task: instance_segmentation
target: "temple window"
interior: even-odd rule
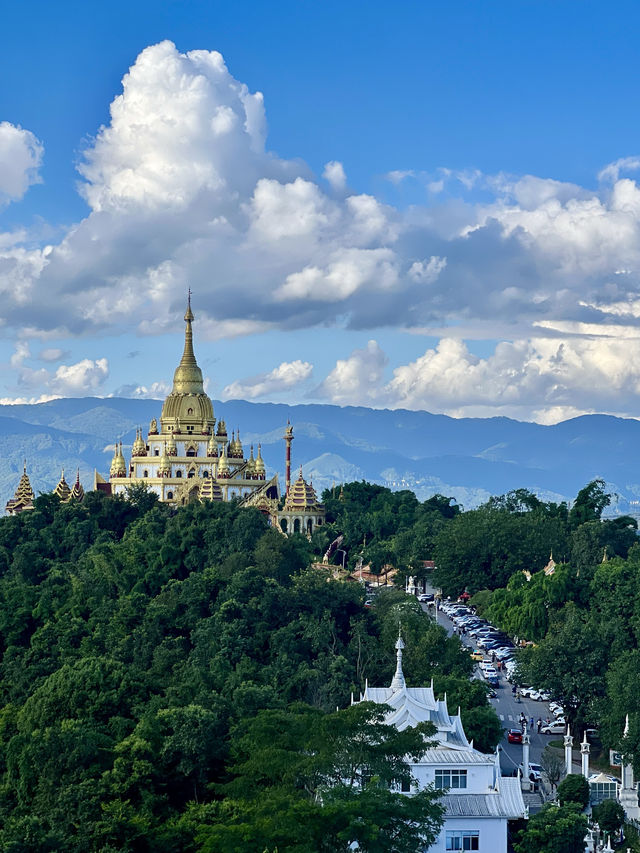
[[[181,470],[177,470],[175,476],[178,478],[182,478],[182,472]]]
[[[467,788],[467,770],[447,769],[437,770],[435,772],[435,789],[442,790],[451,788],[456,789]]]
[[[144,470],[143,473],[143,478],[148,478],[149,474],[148,475],[148,470]]]
[[[197,451],[193,447],[189,447],[186,452],[186,456],[189,457],[194,457],[197,455]]]
[[[209,474],[209,472],[205,470],[202,473],[202,477],[204,478],[208,478]]]
[[[189,416],[193,414],[193,408],[188,408],[187,412]]]
[[[159,456],[160,455],[159,448],[157,447],[155,447],[154,452],[155,456]]]
[[[479,844],[479,830],[452,830],[446,832],[445,851],[477,851],[480,849]]]
[[[188,473],[188,478],[192,478],[195,476],[195,472],[194,470],[190,470]]]
[[[301,519],[297,518],[294,521],[293,528],[293,532],[296,533],[300,533],[300,520]]]
[[[167,499],[173,499],[173,493],[172,491],[168,491],[167,494]]]

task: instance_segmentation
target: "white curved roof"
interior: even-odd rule
[[[470,748],[470,744],[465,734],[459,714],[453,716],[448,713],[446,698],[440,700],[436,699],[433,688],[433,681],[429,687],[407,688],[402,669],[402,656],[403,642],[400,637],[396,643],[397,655],[397,667],[390,687],[372,688],[367,685],[364,692],[360,697],[360,701],[372,701],[378,704],[388,704],[392,710],[385,718],[386,724],[392,724],[400,731],[423,722],[431,722],[437,729],[436,737],[438,744],[442,746],[466,749]]]

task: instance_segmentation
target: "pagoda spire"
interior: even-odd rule
[[[390,686],[392,690],[401,690],[405,688],[406,684],[402,668],[402,650],[404,649],[405,645],[402,639],[401,629],[400,627],[398,638],[395,645],[397,652],[397,661],[396,670]]]
[[[204,394],[202,371],[198,365],[194,353],[192,323],[194,319],[190,301],[191,293],[189,288],[187,307],[184,317],[185,323],[185,340],[182,358],[174,374],[173,393]]]
[[[194,319],[190,301],[191,293],[189,288],[188,295],[188,303],[184,318],[186,324],[185,331],[185,346],[180,364],[191,366],[197,364],[195,357],[193,346],[193,338],[192,323]]]

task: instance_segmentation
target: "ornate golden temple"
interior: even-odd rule
[[[312,533],[315,527],[324,523],[324,507],[319,503],[312,485],[305,482],[301,473],[295,484],[290,484],[290,455],[293,430],[289,424],[285,430],[286,454],[286,498],[282,508],[277,474],[268,478],[259,443],[254,454],[253,444],[247,459],[238,429],[229,437],[224,419],[216,422],[212,401],[205,392],[202,372],[194,355],[192,323],[194,319],[189,296],[185,317],[185,343],[181,360],[175,371],[172,389],[163,406],[159,423],[153,418],[145,441],[142,430],[137,431],[128,465],[121,443],[116,443],[108,481],[96,472],[94,488],[115,495],[125,495],[132,485],[142,483],[163,502],[178,506],[197,500],[227,501],[238,500],[244,505],[260,508],[282,532]]]
[[[283,437],[286,445],[285,468],[286,493],[282,502],[277,473],[268,478],[259,443],[254,454],[253,444],[247,459],[238,429],[229,437],[224,419],[216,422],[212,401],[205,392],[202,373],[194,354],[192,324],[194,320],[189,293],[187,306],[184,351],[174,374],[172,390],[164,402],[159,423],[152,418],[146,440],[141,429],[137,429],[128,464],[122,442],[116,442],[108,480],[95,471],[94,489],[112,496],[120,495],[126,498],[132,485],[142,484],[162,502],[177,506],[196,501],[239,501],[241,505],[256,507],[268,516],[272,525],[284,533],[302,533],[308,535],[325,520],[325,510],[318,500],[312,485],[304,480],[301,469],[295,484],[290,482],[293,429],[288,423]],[[13,515],[33,508],[34,493],[26,471],[26,464],[14,497],[6,504],[6,513]],[[62,502],[82,501],[84,493],[78,474],[73,488],[66,483],[63,472],[54,492]]]

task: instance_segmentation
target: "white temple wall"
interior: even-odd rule
[[[447,834],[464,833],[471,835],[478,832],[478,846],[463,848],[467,850],[477,850],[481,853],[498,853],[498,851],[507,851],[507,820],[496,818],[447,818],[440,835],[434,844],[428,848],[429,853],[450,853],[447,849]],[[462,843],[459,850],[463,850]]]
[[[422,788],[435,783],[435,770],[466,770],[466,779],[468,785],[460,791],[470,793],[484,793],[493,785],[494,775],[494,765],[476,765],[466,766],[453,763],[447,764],[417,764],[411,764],[411,771],[417,780],[421,789]]]

